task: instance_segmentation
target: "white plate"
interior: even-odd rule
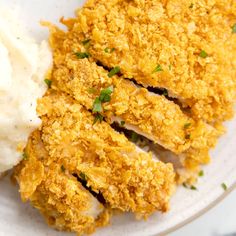
[[[95,235],[132,236],[140,236],[155,235],[170,231],[192,219],[207,209],[225,194],[221,186],[222,182],[226,183],[230,190],[236,183],[236,160],[235,156],[236,152],[236,120],[227,123],[228,132],[219,142],[218,146],[212,153],[212,163],[204,168],[205,176],[199,180],[197,187],[199,191],[193,191],[180,188],[172,199],[171,204],[171,210],[166,215],[156,214],[147,221],[136,222],[131,215],[117,216],[113,218],[112,225],[98,231]],[[64,233],[59,233],[47,227],[42,218],[36,210],[30,207],[30,205],[21,203],[17,187],[10,184],[7,177],[0,184],[0,236],[14,236],[19,235],[32,236],[44,236],[48,235],[53,236],[58,236],[67,235]],[[47,37],[47,31],[38,24],[39,20],[49,20],[56,23],[61,16],[72,16],[75,9],[81,5],[84,1],[74,0],[49,0],[45,1],[39,0],[0,0],[0,5],[9,7],[13,9],[18,9],[22,23],[38,41]]]

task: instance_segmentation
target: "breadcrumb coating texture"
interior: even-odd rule
[[[61,230],[77,232],[79,235],[83,233],[90,233],[94,232],[95,228],[109,223],[109,214],[99,202],[78,182],[76,178],[71,175],[67,172],[62,170],[62,160],[52,161],[47,152],[41,139],[40,131],[35,131],[31,136],[28,142],[26,150],[27,158],[18,165],[14,171],[14,175],[20,186],[20,191],[23,202],[29,200],[33,206],[39,210],[45,217],[49,225],[58,229]]]
[[[115,75],[111,79],[108,75],[108,71],[97,65],[92,60],[84,59],[78,59],[73,52],[80,52],[84,50],[80,37],[75,38],[73,32],[64,33],[55,27],[51,27],[51,38],[50,36],[51,45],[54,51],[54,66],[52,72],[52,79],[54,87],[69,94],[88,109],[92,109],[95,98],[99,96],[101,90],[110,86],[114,86],[111,102],[104,104],[104,110],[103,114],[108,122],[111,122],[113,116],[116,116],[143,132],[155,142],[172,151],[177,154],[182,153],[185,158],[183,162],[187,166],[193,168],[200,164],[206,164],[209,160],[209,149],[215,146],[216,141],[221,132],[199,120],[196,121],[182,112],[178,105],[162,96],[156,95],[147,91],[147,89],[138,87],[131,82]],[[92,94],[89,90],[93,89]],[[190,126],[186,128],[186,124]]]
[[[78,176],[85,175],[87,186],[91,188],[94,192],[101,193],[105,200],[111,208],[118,209],[122,211],[132,211],[138,216],[147,216],[157,210],[164,211],[168,210],[168,203],[171,195],[174,189],[174,174],[172,165],[153,160],[151,154],[136,150],[135,145],[128,141],[124,135],[116,132],[105,122],[93,124],[94,119],[93,115],[67,95],[56,92],[53,92],[39,101],[38,111],[41,116],[43,121],[42,134],[42,139],[50,156],[50,162],[53,162],[60,157],[64,166],[69,172]]]
[[[162,0],[158,1],[146,0],[88,0],[83,8],[77,11],[77,19],[70,26],[70,30],[79,34],[84,33],[84,38],[91,39],[89,51],[94,58],[110,68],[120,66],[122,74],[127,78],[132,78],[143,85],[164,88],[168,89],[170,95],[178,98],[184,107],[190,107],[192,115],[196,118],[212,123],[227,120],[233,116],[233,105],[236,95],[236,34],[232,34],[232,27],[236,22],[236,0]],[[158,64],[162,68],[157,72],[153,73]],[[108,52],[104,49],[114,49]]]
[[[51,31],[50,43],[54,51],[54,65],[52,71],[52,89],[38,102],[38,110],[43,122],[41,130],[34,132],[30,138],[26,150],[27,158],[16,167],[15,176],[19,183],[21,196],[23,201],[29,200],[45,217],[49,225],[61,230],[77,232],[78,234],[91,233],[98,227],[108,225],[110,217],[110,208],[133,212],[139,217],[147,217],[155,211],[167,211],[170,197],[175,187],[175,178],[180,183],[187,180],[190,182],[198,172],[200,164],[209,163],[209,149],[215,146],[216,140],[222,132],[221,122],[232,117],[236,91],[236,34],[232,34],[232,27],[236,22],[236,2],[232,0],[161,0],[157,1],[143,0],[88,0],[84,7],[77,12],[77,18],[60,21],[68,27],[67,33],[47,23]],[[178,155],[178,167],[175,176],[172,165],[153,160],[152,155],[138,150],[125,136],[114,131],[109,124],[114,116],[119,118],[132,125],[144,133],[155,142]],[[92,109],[95,98],[99,96],[101,90],[111,85],[115,86],[110,103],[104,103],[102,113],[106,121],[93,125],[94,117],[88,110]],[[144,87],[148,86],[167,89],[169,95],[178,99],[178,105],[163,96],[155,95],[127,80],[127,78],[135,80]],[[107,70],[97,65],[98,62],[110,69],[119,65],[122,75],[109,77]],[[101,194],[105,200],[105,208],[92,196],[91,191],[95,194]],[[80,59],[76,58],[76,52],[85,52],[88,58]],[[89,191],[80,184],[85,183]],[[183,112],[187,108],[191,113]],[[96,92],[89,92],[92,87]]]

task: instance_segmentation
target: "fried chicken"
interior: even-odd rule
[[[231,30],[236,21],[236,2],[232,0],[199,1],[185,0],[163,0],[159,1],[145,0],[88,0],[83,8],[77,11],[77,17],[71,29],[74,33],[83,34],[85,39],[90,39],[89,53],[98,61],[110,68],[119,66],[124,77],[136,80],[141,85],[167,89],[170,96],[178,99],[182,107],[190,109],[192,117],[211,123],[220,122],[233,117],[233,103],[236,97],[236,35]]]
[[[76,39],[73,35],[73,32],[64,33],[55,27],[51,27],[51,45],[54,51],[54,67],[52,71],[52,79],[54,88],[69,94],[77,100],[81,104],[85,106],[88,110],[92,110],[93,104],[95,100],[99,95],[101,90],[110,86],[114,87],[111,101],[105,104],[103,114],[106,118],[107,122],[111,123],[115,120],[125,122],[124,127],[135,131],[176,154],[181,154],[183,165],[191,169],[197,168],[201,164],[206,164],[209,160],[209,149],[215,146],[217,139],[221,133],[216,129],[200,120],[195,120],[183,112],[178,105],[162,96],[150,92],[146,89],[142,88],[123,78],[115,75],[111,77],[108,76],[108,71],[87,58],[79,59],[73,52],[75,49],[80,52],[84,49],[80,38]]]
[[[222,122],[232,117],[234,103],[236,96],[236,34],[232,34],[232,26],[236,21],[236,1],[217,0],[213,1],[167,0],[154,1],[146,0],[88,0],[84,7],[77,11],[77,18],[60,21],[68,27],[66,33],[48,22],[44,24],[50,28],[50,44],[53,51],[54,63],[51,73],[47,79],[51,80],[48,92],[38,103],[37,111],[42,121],[42,127],[31,135],[26,150],[27,158],[15,168],[15,177],[19,183],[21,196],[23,201],[29,200],[45,217],[50,225],[60,230],[74,231],[80,234],[93,232],[97,227],[107,225],[114,210],[133,213],[138,217],[146,218],[156,211],[165,212],[169,207],[169,200],[175,189],[176,184],[195,179],[201,165],[209,162],[209,150],[215,146],[217,139],[223,132]],[[128,139],[126,133],[132,130],[148,140],[151,152],[144,151]],[[109,95],[101,93],[109,90]]]
[[[31,137],[26,151],[29,158],[22,163],[16,170],[16,177],[19,182],[21,195],[23,200],[28,200],[45,215],[49,223],[59,229],[83,232],[92,231],[96,225],[97,220],[105,226],[109,217],[104,217],[104,208],[98,208],[98,202],[81,186],[80,182],[86,181],[86,187],[94,193],[102,195],[106,204],[106,208],[116,209],[126,212],[133,212],[139,217],[147,217],[155,211],[167,211],[170,197],[175,189],[174,172],[171,164],[165,164],[152,158],[151,153],[147,153],[139,149],[124,136],[111,128],[108,123],[103,122],[93,125],[94,119],[93,115],[69,96],[60,92],[51,91],[38,103],[38,112],[43,122],[41,130]],[[72,213],[74,208],[76,212]]]
[[[78,233],[90,233],[94,231],[97,226],[106,225],[109,221],[109,214],[98,200],[89,193],[75,177],[65,170],[61,158],[54,162],[50,157],[41,138],[41,131],[36,131],[31,135],[26,148],[27,158],[16,167],[14,175],[20,186],[20,192],[23,202],[29,200],[33,206],[39,210],[45,217],[49,225],[60,230],[70,231],[74,231]]]

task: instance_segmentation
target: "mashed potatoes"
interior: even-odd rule
[[[43,95],[46,89],[46,85],[44,82],[44,77],[51,64],[52,58],[50,50],[47,43],[43,42],[39,45],[35,43],[33,39],[29,38],[20,28],[11,16],[5,12],[0,11],[1,18],[0,19],[0,111],[0,173],[9,169],[19,162],[22,157],[22,153],[26,142],[29,135],[34,129],[40,125],[40,120],[36,113],[36,107],[37,99]]]

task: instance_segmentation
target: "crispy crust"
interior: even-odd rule
[[[51,45],[54,51],[54,67],[52,71],[52,77],[54,88],[63,91],[69,94],[88,109],[92,109],[93,102],[100,93],[101,89],[113,85],[114,91],[111,101],[103,106],[106,111],[103,115],[106,117],[108,122],[112,122],[112,116],[118,117],[142,132],[150,139],[177,154],[182,154],[183,160],[187,167],[195,168],[200,164],[206,164],[209,160],[209,149],[215,146],[216,141],[221,132],[199,120],[196,121],[182,112],[178,105],[162,96],[156,95],[147,91],[147,89],[138,87],[131,82],[120,77],[114,76],[109,79],[107,71],[92,61],[87,59],[77,59],[73,52],[74,50],[80,51],[84,50],[80,37],[75,38],[73,32],[64,33],[56,28],[51,26]],[[95,93],[88,92],[91,88],[95,89]],[[187,129],[184,127],[187,123],[191,125]],[[186,139],[188,133],[192,138]]]
[[[33,206],[40,210],[50,225],[60,230],[72,231],[80,234],[93,232],[97,227],[108,225],[110,216],[109,209],[115,209],[134,212],[137,217],[147,217],[155,211],[166,211],[169,206],[168,202],[175,188],[175,176],[172,165],[153,160],[151,154],[138,150],[135,145],[128,141],[125,136],[116,132],[105,122],[99,123],[93,126],[94,116],[77,102],[67,95],[56,91],[50,90],[38,103],[38,111],[43,121],[41,130],[34,132],[30,138],[26,149],[27,159],[21,162],[15,169],[14,175],[20,186],[20,191],[23,202],[29,200]],[[106,209],[86,190],[82,186],[75,175],[80,179],[82,174],[86,180],[86,185],[94,192],[102,194],[107,204]]]
[[[74,231],[80,234],[93,232],[98,225],[105,225],[109,223],[108,213],[88,191],[84,189],[77,179],[68,173],[61,170],[61,159],[57,162],[51,162],[47,152],[41,139],[40,131],[35,131],[31,136],[27,145],[26,151],[27,155],[27,160],[22,161],[15,169],[14,176],[17,180],[20,186],[20,191],[23,202],[24,201],[30,200],[31,204],[43,214],[49,225],[60,230],[70,231]]]
[[[128,141],[125,136],[114,131],[106,122],[98,123],[93,126],[94,117],[80,105],[68,96],[60,93],[53,92],[39,101],[39,112],[42,116],[43,121],[42,134],[42,139],[48,151],[52,161],[60,157],[66,169],[70,172],[79,176],[83,173],[86,174],[87,184],[93,191],[101,193],[110,207],[124,211],[131,211],[142,216],[147,216],[157,210],[164,211],[168,210],[168,202],[173,191],[174,185],[174,172],[171,164],[166,164],[153,160],[151,154],[139,151],[137,151],[135,145]]]
[[[98,0],[89,0],[83,9],[79,10],[76,19],[61,20],[69,28],[66,33],[49,24],[51,32],[50,42],[54,52],[54,65],[52,71],[52,87],[38,103],[38,110],[43,122],[41,130],[33,133],[29,140],[26,150],[28,157],[15,168],[15,176],[19,183],[22,201],[29,200],[47,219],[48,224],[60,230],[74,231],[81,234],[94,232],[97,227],[108,225],[110,217],[110,209],[132,212],[139,217],[146,217],[156,211],[167,211],[169,200],[175,188],[175,176],[179,183],[195,180],[200,165],[209,162],[209,149],[214,146],[218,137],[222,132],[221,122],[231,117],[233,112],[233,103],[235,99],[236,83],[232,78],[236,77],[236,50],[235,39],[231,27],[235,22],[236,3],[232,0],[198,1],[163,0],[159,1],[143,0]],[[124,121],[146,135],[150,139],[175,153],[174,158],[178,157],[177,175],[174,174],[172,165],[153,160],[151,153],[141,151],[122,134],[116,132],[109,125],[114,117]],[[94,118],[90,111],[94,101],[102,89],[114,85],[111,102],[103,104],[106,121],[93,125]],[[180,106],[162,96],[151,94],[147,89],[138,87],[125,78],[132,78],[142,85],[168,89],[169,95],[177,98]],[[123,76],[109,78],[108,71],[97,65],[97,61],[110,68],[119,65]],[[82,186],[83,180],[90,190],[103,196],[106,202],[105,207],[98,202],[87,189]],[[89,59],[77,59],[74,52],[86,52],[92,55]],[[205,50],[210,55],[206,58],[198,57],[201,50]],[[163,69],[155,73],[152,72],[159,63]],[[89,93],[89,88],[96,88],[96,93]],[[90,39],[89,44],[83,45],[84,39]],[[191,113],[184,112],[187,106]],[[163,159],[168,151],[163,150]]]
[[[104,65],[109,67],[120,66],[123,75],[127,78],[132,78],[145,86],[159,87],[168,89],[170,95],[178,98],[182,105],[191,108],[192,115],[198,119],[202,119],[208,122],[223,121],[233,117],[233,105],[236,95],[236,70],[236,34],[232,34],[232,26],[236,21],[236,2],[232,0],[218,0],[209,2],[204,0],[196,1],[188,0],[184,1],[176,0],[163,1],[141,0],[110,0],[89,0],[83,8],[79,10],[74,25],[71,29],[74,33],[83,33],[85,38],[91,39],[89,51],[95,59],[101,61]],[[154,69],[159,63],[164,71],[153,73]],[[209,55],[206,59],[199,56],[202,49]],[[112,53],[105,52],[104,48],[115,49]]]

